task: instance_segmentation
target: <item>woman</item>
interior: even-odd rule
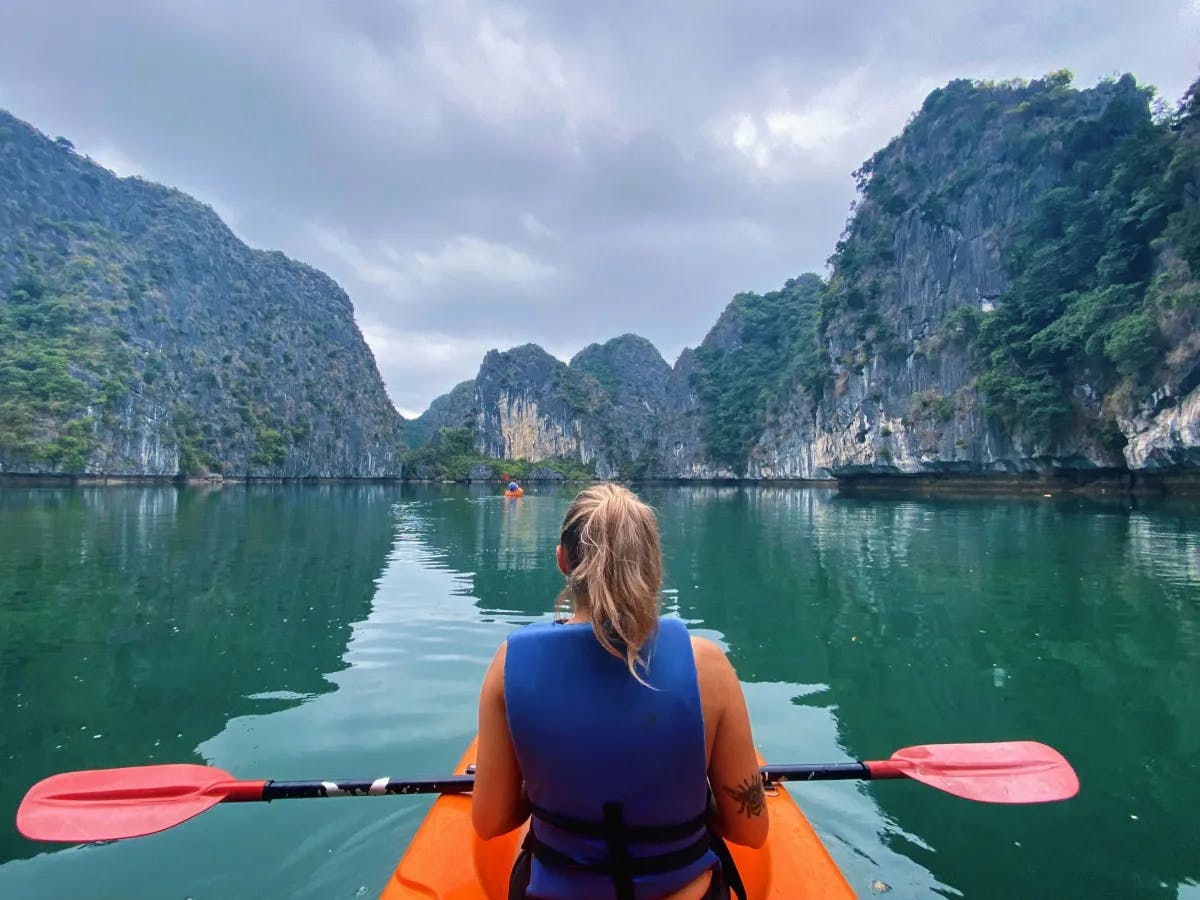
[[[721,838],[753,847],[763,846],[769,825],[744,697],[732,666],[715,643],[689,635],[679,619],[660,619],[661,551],[654,511],[624,487],[603,483],[580,492],[567,511],[555,557],[568,582],[558,602],[569,603],[573,615],[564,622],[531,625],[513,632],[499,649],[485,677],[480,698],[477,771],[471,815],[475,829],[485,839],[511,831],[532,814],[530,834],[514,872],[510,896],[568,900],[700,900],[729,897],[729,883],[739,888]]]

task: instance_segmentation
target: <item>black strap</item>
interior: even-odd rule
[[[636,900],[633,885],[633,872],[628,851],[628,838],[624,818],[622,803],[611,802],[604,804],[603,810],[609,861],[612,869],[611,875],[617,900]]]
[[[625,822],[622,804],[609,802],[603,805],[603,822],[581,820],[557,814],[531,804],[533,818],[572,834],[606,841],[607,859],[596,862],[581,862],[542,842],[537,836],[532,821],[523,846],[542,863],[551,867],[575,869],[609,876],[612,880],[617,900],[635,900],[633,879],[638,876],[661,874],[682,869],[703,858],[713,847],[713,836],[707,827],[707,810],[684,822],[667,825],[630,825]],[[681,848],[659,854],[631,857],[628,851],[629,843],[666,843],[694,836],[693,840]],[[722,859],[722,867],[734,870],[729,882],[741,889],[741,882],[725,847],[726,864]],[[745,900],[744,889],[738,895],[740,900]]]
[[[721,835],[709,824],[708,828],[711,842],[711,848],[719,860],[726,884],[738,900],[747,900],[746,890],[729,847]],[[716,799],[710,784],[707,799],[707,813],[715,815],[717,811]]]
[[[747,900],[747,895],[745,887],[729,847],[720,835],[713,831],[710,835],[711,848],[718,857],[725,879],[732,893],[740,900]]]
[[[510,874],[507,900],[527,900],[529,883],[531,878],[531,864],[532,856],[528,834],[521,848]]]
[[[622,826],[627,840],[636,843],[664,843],[689,837],[707,825],[707,809],[687,820],[676,824],[650,826],[646,825],[626,824]],[[535,804],[531,804],[531,812],[537,818],[557,828],[579,836],[606,840],[610,832],[607,820],[600,822],[582,820],[551,812]]]
[[[657,855],[629,858],[628,864],[632,876],[661,874],[683,868],[700,859],[711,849],[710,837],[707,833],[680,849]],[[555,868],[567,868],[613,876],[613,867],[608,861],[592,862],[581,862],[540,841],[531,829],[527,834],[524,846],[528,848],[540,862]]]

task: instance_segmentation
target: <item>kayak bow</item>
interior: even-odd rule
[[[477,837],[470,820],[471,800],[469,795],[443,795],[434,803],[382,893],[382,900],[413,900],[417,898],[447,900],[506,900],[509,875],[527,826],[488,841]],[[782,785],[770,784],[767,791],[767,808],[771,823],[767,843],[759,850],[729,844],[750,900],[853,900],[855,894],[803,813]],[[454,772],[463,775],[474,760],[476,747],[473,741]]]

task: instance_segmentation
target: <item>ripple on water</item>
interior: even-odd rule
[[[300,693],[284,690],[277,691],[266,691],[246,695],[247,699],[254,700],[267,700],[302,701],[312,699],[315,695],[307,693]]]

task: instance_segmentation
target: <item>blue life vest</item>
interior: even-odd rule
[[[662,897],[682,887],[718,863],[706,826],[708,791],[705,732],[693,652],[687,629],[678,619],[659,619],[657,633],[644,650],[650,665],[643,675],[652,688],[635,681],[624,660],[609,653],[596,641],[591,624],[536,624],[514,631],[508,637],[504,683],[509,728],[532,808],[529,846],[533,854],[529,895],[550,900],[627,900]]]

